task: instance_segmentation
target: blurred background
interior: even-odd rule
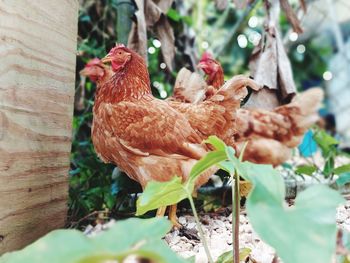
[[[110,217],[127,217],[134,214],[136,197],[141,190],[139,186],[112,165],[103,164],[97,157],[94,151],[90,136],[95,85],[78,74],[88,60],[95,57],[103,57],[117,42],[131,45],[138,50],[144,50],[142,55],[147,59],[154,96],[164,99],[171,95],[177,73],[183,66],[196,71],[195,66],[204,51],[210,51],[223,66],[226,79],[238,74],[250,75],[249,63],[253,50],[259,46],[264,35],[265,28],[269,15],[262,1],[199,0],[152,1],[153,6],[140,10],[141,1],[123,0],[80,0],[78,52],[77,57],[77,77],[74,122],[73,144],[71,158],[70,185],[70,227],[77,227],[85,221],[103,220]],[[346,0],[338,0],[300,1],[289,1],[304,30],[298,33],[288,20],[288,14],[277,9],[277,23],[281,33],[281,38],[291,64],[296,87],[300,91],[316,86],[322,86],[327,94],[324,106],[320,113],[323,118],[322,125],[339,143],[334,154],[349,152],[350,142],[350,2]],[[330,160],[328,155],[326,162]]]

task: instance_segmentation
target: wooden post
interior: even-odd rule
[[[63,227],[66,219],[67,205],[69,160],[71,143],[74,88],[75,84],[75,72],[78,4],[78,0],[62,0],[58,1],[44,0],[0,0],[0,163],[0,254],[12,250],[21,248],[53,229]]]

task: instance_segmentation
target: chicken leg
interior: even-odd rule
[[[169,216],[168,214],[169,219],[172,223],[174,228],[180,229],[181,227],[182,229],[182,225],[178,222],[178,220],[176,213],[177,209],[177,204],[176,204],[169,206]]]
[[[166,209],[168,207],[165,206],[161,206],[163,207],[159,207],[157,210],[156,215],[158,217],[163,217],[165,215]]]

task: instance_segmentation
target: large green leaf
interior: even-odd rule
[[[284,180],[276,170],[270,165],[255,164],[250,162],[237,162],[236,167],[238,174],[246,180],[251,182],[256,190],[258,190],[258,195],[250,195],[250,198],[260,198],[259,195],[263,195],[266,199],[275,201],[275,203],[279,203],[282,205],[285,195],[285,189]],[[257,191],[253,192],[256,193]]]
[[[147,184],[142,195],[138,198],[137,203],[137,210],[136,215],[141,215],[147,212],[158,208],[164,206],[175,204],[186,198],[189,191],[190,193],[193,191],[194,185],[190,183],[183,185],[180,177],[175,176],[171,181],[165,182],[160,182],[152,181]]]
[[[213,151],[211,152],[210,152],[197,162],[193,167],[190,173],[190,175],[189,180],[193,181],[206,170],[214,165],[223,161],[227,159],[225,151]]]
[[[0,263],[25,263],[29,262],[38,263],[44,263],[48,262],[53,263],[78,263],[82,262],[87,263],[95,263],[106,262],[109,260],[120,260],[129,255],[138,255],[152,260],[158,262],[187,262],[180,258],[173,252],[170,249],[161,238],[171,229],[171,223],[163,218],[141,219],[132,218],[127,220],[118,222],[109,229],[93,238],[88,238],[82,233],[76,230],[57,230],[50,233],[20,251],[5,254],[0,259]]]
[[[337,206],[344,201],[340,194],[333,190],[321,185],[310,187],[299,195],[296,199],[295,206],[289,207],[284,203],[285,191],[285,187],[281,176],[270,166],[252,164],[244,161],[238,168],[241,175],[252,182],[254,186],[247,200],[247,211],[249,219],[254,229],[264,241],[276,249],[277,253],[285,263],[303,263],[308,262],[329,263],[335,251],[336,239],[336,229],[335,218]]]

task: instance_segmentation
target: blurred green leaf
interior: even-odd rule
[[[167,16],[171,19],[177,22],[179,22],[181,20],[181,16],[178,12],[178,11],[172,8],[170,8],[167,13]]]
[[[336,226],[335,221],[336,207],[344,201],[340,194],[323,185],[319,185],[311,187],[299,194],[295,201],[295,206],[291,207],[287,207],[284,201],[285,195],[284,196],[285,187],[280,176],[276,179],[276,173],[268,173],[269,168],[265,167],[265,172],[259,172],[254,167],[255,173],[250,171],[249,177],[254,185],[253,189],[247,200],[247,211],[249,219],[254,229],[265,242],[274,247],[281,259],[286,263],[303,263],[307,262],[330,263],[335,252],[336,238]],[[266,226],[273,224],[270,228]],[[281,183],[276,183],[277,179]]]
[[[323,130],[318,130],[314,135],[314,139],[319,146],[322,150],[325,155],[326,155],[331,151],[334,149],[331,147],[340,143],[333,137]]]
[[[313,165],[301,165],[296,168],[295,172],[299,174],[305,174],[311,176],[316,170],[317,172],[317,167]]]
[[[336,181],[336,184],[339,186],[343,186],[349,183],[350,183],[350,172],[348,173],[346,173],[340,174]]]
[[[340,167],[335,168],[333,172],[336,174],[339,174],[337,175],[344,173],[350,172],[350,164],[345,164],[347,165],[338,166]]]
[[[178,257],[166,244],[161,238],[172,228],[170,222],[163,218],[141,219],[132,218],[127,220],[117,222],[109,229],[92,238],[87,237],[82,233],[76,230],[57,230],[50,233],[20,251],[4,254],[0,259],[1,263],[25,263],[29,262],[42,263],[50,262],[51,263],[75,263],[84,262],[95,263],[111,261],[121,261],[130,255],[135,255],[158,262],[186,262],[185,260]]]
[[[216,262],[217,263],[232,263],[233,261],[233,251],[228,251],[219,256],[219,257]],[[247,257],[248,257],[251,252],[251,249],[249,248],[243,248],[241,249],[240,250],[239,257],[240,261],[244,261],[244,263]]]

